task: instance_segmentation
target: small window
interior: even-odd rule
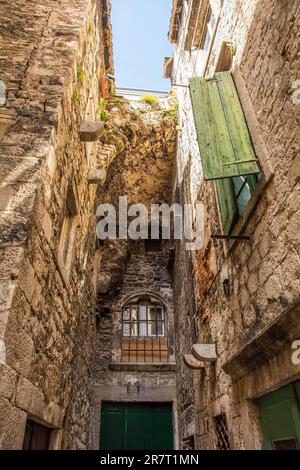
[[[49,446],[51,433],[51,429],[44,426],[38,424],[30,420],[27,420],[24,439],[23,444],[23,450],[48,450]]]
[[[138,303],[125,306],[123,310],[122,331],[122,362],[127,363],[160,363],[167,362],[168,358],[168,351],[166,333],[165,311],[162,305],[148,301],[140,300]]]
[[[216,19],[212,12],[210,5],[208,8],[206,24],[201,45],[201,49],[208,51],[212,41],[214,28],[216,21]]]
[[[246,208],[251,198],[257,184],[260,178],[259,174],[255,175],[235,177],[232,179],[233,183],[234,195],[237,205],[238,215],[241,216]]]
[[[141,302],[139,305],[125,306],[123,313],[123,336],[132,337],[151,337],[165,337],[165,320],[163,308],[159,305]]]
[[[217,450],[230,450],[227,421],[225,413],[220,415],[215,417],[214,418],[215,432],[216,442],[216,446]]]

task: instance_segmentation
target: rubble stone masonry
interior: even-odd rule
[[[34,0],[29,1],[0,1],[0,48],[1,78],[6,84],[6,104],[0,110],[0,117],[9,116],[10,124],[0,144],[0,408],[0,449],[22,449],[27,416],[53,429],[49,448],[83,449],[91,446],[91,434],[89,428],[91,405],[92,348],[95,338],[95,296],[93,282],[93,260],[95,245],[95,186],[88,186],[88,175],[97,163],[97,144],[82,144],[79,139],[80,122],[86,118],[95,119],[99,98],[99,78],[103,67],[101,3],[93,0]],[[64,219],[71,204],[77,214],[71,242],[69,266],[63,266],[59,257],[59,246]]]

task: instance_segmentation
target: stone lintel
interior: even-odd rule
[[[257,334],[255,334],[255,327],[257,331],[257,326],[254,326],[243,340],[240,351],[233,356],[222,366],[225,372],[235,381],[252,372],[256,367],[260,366],[273,358],[286,348],[291,348],[293,341],[300,338],[300,303],[299,301],[283,313],[269,325],[265,327]],[[292,348],[291,353],[292,356]]]

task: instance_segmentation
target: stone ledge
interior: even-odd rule
[[[118,372],[124,371],[155,372],[176,372],[176,364],[172,363],[146,364],[131,364],[115,363],[109,365],[110,370],[115,371],[120,371]]]
[[[291,347],[293,341],[299,338],[300,332],[300,301],[299,301],[291,306],[270,324],[263,328],[260,332],[255,335],[254,330],[250,331],[248,335],[244,338],[241,350],[229,359],[222,367],[225,372],[230,375],[234,382],[252,372],[257,367],[265,363],[273,358],[285,349]],[[253,335],[249,339],[249,334]]]

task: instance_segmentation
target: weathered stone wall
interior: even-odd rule
[[[93,365],[93,348],[95,337],[95,296],[93,282],[95,239],[95,186],[88,186],[88,173],[97,164],[97,145],[83,144],[79,141],[80,122],[88,115],[95,117],[99,100],[99,77],[104,68],[102,60],[102,43],[101,2],[91,0],[61,1],[35,0],[28,2],[17,0],[13,2],[2,1],[0,6],[1,58],[1,78],[7,86],[5,112],[12,114],[12,122],[0,145],[0,172],[1,176],[0,197],[0,299],[1,304],[0,331],[1,356],[0,401],[1,414],[0,433],[0,449],[18,449],[22,447],[27,415],[38,421],[56,429],[52,434],[50,447],[78,449],[90,447],[91,386]],[[59,263],[57,252],[66,205],[67,193],[71,186],[77,203],[77,228],[73,244],[70,274],[68,280]]]
[[[240,242],[234,245],[210,240],[211,233],[220,233],[220,223],[214,182],[203,182],[200,154],[195,141],[196,137],[188,89],[176,88],[183,131],[179,137],[178,178],[191,186],[190,199],[202,201],[206,207],[206,224],[205,249],[194,256],[196,310],[194,311],[198,342],[212,342],[217,344],[218,362],[203,372],[194,372],[198,420],[198,444],[200,448],[215,448],[215,440],[213,416],[226,412],[231,446],[236,449],[261,448],[262,436],[258,411],[251,399],[269,392],[297,379],[300,372],[299,367],[291,364],[291,341],[300,337],[299,325],[297,319],[300,289],[299,282],[300,265],[299,252],[300,247],[299,190],[299,107],[291,99],[293,83],[299,78],[299,57],[297,53],[299,42],[299,2],[291,0],[285,3],[276,0],[244,1],[224,0],[219,22],[206,73],[207,77],[213,76],[222,41],[232,42],[236,49],[233,65],[233,74],[253,141],[262,169],[263,177],[246,211],[234,228],[234,234],[245,233],[252,237],[249,243]],[[193,69],[193,59],[188,53],[178,54],[184,40],[181,36],[175,58],[173,81],[187,85]],[[178,364],[181,359],[181,350],[188,346],[189,339],[180,336],[177,342]],[[229,299],[225,296],[222,281],[229,277],[231,293]],[[182,309],[177,307],[174,315],[184,325],[185,319]],[[178,298],[183,292],[175,285],[174,297]],[[185,393],[179,377],[178,396]],[[180,276],[182,264],[179,260],[176,275]],[[181,300],[181,306],[188,302],[187,298]],[[285,322],[288,315],[289,327]],[[217,18],[218,6],[215,10]]]
[[[154,253],[144,253],[144,242],[134,242],[124,269],[124,273],[114,298],[103,296],[99,298],[98,308],[100,315],[97,333],[97,345],[94,402],[95,406],[94,425],[94,448],[99,448],[99,440],[101,405],[102,401],[128,402],[132,401],[143,402],[174,402],[176,397],[176,376],[174,342],[174,328],[172,280],[168,268],[169,252],[167,248],[162,252]],[[122,308],[131,297],[147,294],[155,296],[165,307],[167,317],[169,360],[169,364],[152,364],[128,365],[121,362]]]

